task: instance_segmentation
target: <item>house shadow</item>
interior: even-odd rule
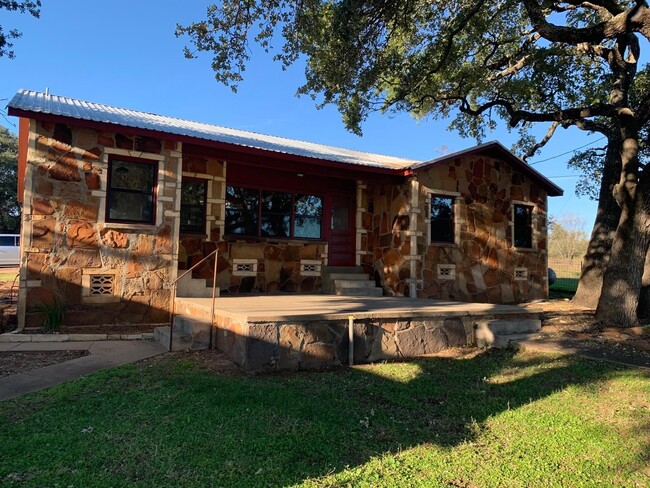
[[[242,377],[196,376],[187,377],[177,407],[196,419],[186,419],[189,430],[196,423],[205,426],[205,419],[213,419],[220,444],[215,451],[215,470],[232,469],[241,485],[287,486],[361,467],[373,459],[425,445],[446,449],[477,440],[490,429],[490,421],[504,412],[533,407],[536,402],[559,395],[540,411],[545,418],[531,427],[542,440],[546,429],[551,437],[563,429],[566,418],[555,420],[551,409],[569,400],[560,395],[566,389],[597,386],[600,381],[616,378],[624,368],[620,366],[568,356],[556,358],[531,354],[518,355],[509,350],[486,350],[459,358],[423,358],[395,364],[389,378],[379,365],[358,366],[351,370],[342,368],[316,372],[270,373]],[[634,464],[612,466],[612,478],[617,471],[634,472],[647,468],[650,458],[649,454]],[[521,453],[508,453],[505,447],[502,463],[518,462]],[[650,424],[642,416],[632,431],[641,432],[650,428]],[[204,436],[198,435],[196,445],[186,445],[186,449],[205,449]],[[548,446],[541,444],[535,447],[542,454]],[[640,448],[639,452],[650,453],[649,444]],[[528,451],[523,456],[538,455]],[[206,394],[211,397],[206,407]],[[170,405],[160,405],[165,411]]]

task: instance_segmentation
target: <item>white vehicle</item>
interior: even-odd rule
[[[0,266],[18,266],[20,262],[20,236],[12,234],[0,234]]]

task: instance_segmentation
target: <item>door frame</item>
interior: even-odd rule
[[[325,223],[327,227],[328,257],[328,265],[333,266],[354,266],[356,263],[356,193],[354,190],[342,191],[337,190],[329,193],[329,205],[327,206]],[[349,202],[349,219],[348,232],[350,243],[347,259],[332,263],[332,236],[333,210],[337,203],[346,200]]]

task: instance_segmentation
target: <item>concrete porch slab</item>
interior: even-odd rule
[[[240,296],[220,297],[215,299],[215,315],[249,322],[278,322],[311,319],[315,317],[325,320],[346,320],[351,313],[357,319],[376,319],[406,316],[413,318],[462,316],[535,314],[543,312],[541,307],[527,306],[478,303],[470,303],[399,297],[368,297],[325,295],[262,295],[258,296]],[[211,298],[177,298],[177,303],[183,303],[207,309],[211,308]]]

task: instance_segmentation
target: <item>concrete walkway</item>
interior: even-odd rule
[[[155,356],[167,350],[157,342],[139,340],[141,341],[104,341],[86,342],[0,343],[0,352],[50,351],[73,350],[89,351],[90,355],[19,374],[0,378],[0,401],[17,397],[24,394],[44,389],[49,387],[103,370]]]

